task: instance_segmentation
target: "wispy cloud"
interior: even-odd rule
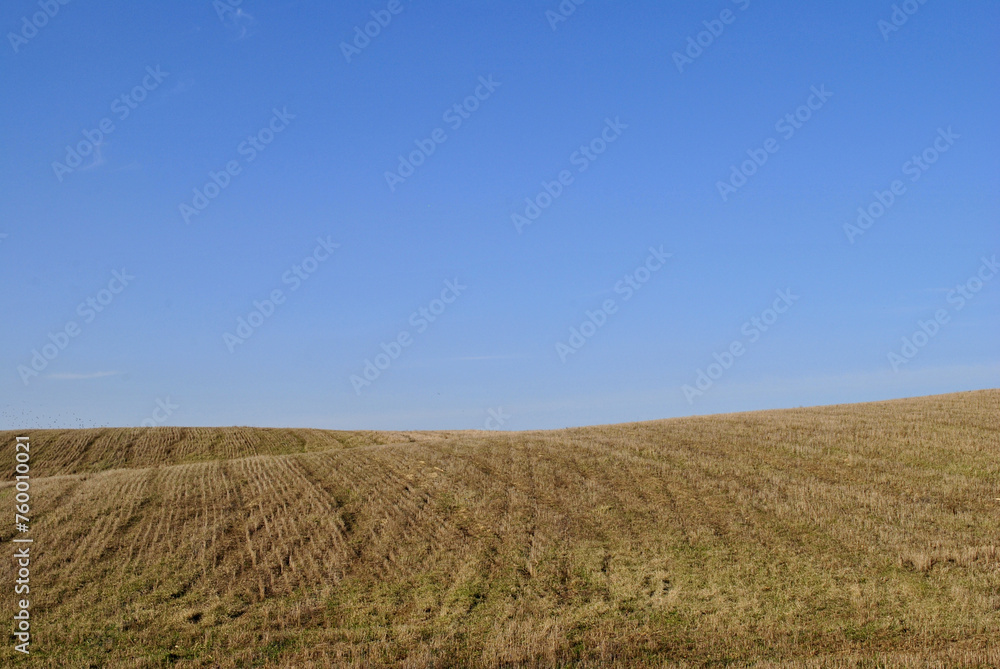
[[[521,359],[527,357],[519,354],[510,354],[508,355],[494,355],[474,356],[456,357],[447,359],[447,361],[473,361],[498,360]]]
[[[99,371],[101,372],[85,373],[58,373],[46,375],[46,378],[57,380],[79,380],[99,378],[118,375],[121,373],[117,371]]]
[[[461,356],[436,358],[427,358],[417,359],[395,363],[401,368],[412,369],[429,368],[444,364],[468,362],[481,362],[507,360],[524,359],[532,357],[524,354],[508,354],[502,355]]]
[[[129,163],[116,168],[112,172],[133,171],[138,171],[143,169],[142,165],[138,161],[133,161]]]
[[[182,94],[188,91],[194,86],[195,82],[196,81],[192,78],[178,80],[175,85],[163,92],[163,97],[170,97]]]

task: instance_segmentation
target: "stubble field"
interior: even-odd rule
[[[0,507],[12,519],[14,437],[30,435],[32,480],[31,657],[14,653],[12,633],[0,654],[3,666],[100,667],[409,667],[698,666],[817,667],[1000,666],[1000,390],[990,390],[886,402],[749,413],[537,432],[341,432],[303,429],[177,428],[0,431],[5,455]],[[0,558],[0,601],[12,631],[14,559]],[[0,537],[12,555],[13,521],[0,528]]]

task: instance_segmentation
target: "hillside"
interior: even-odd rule
[[[510,666],[1000,666],[996,637],[1000,622],[1000,389],[885,402],[714,416],[539,432],[342,432],[298,429],[172,428],[0,431],[5,457],[0,507],[12,517],[14,437],[30,435],[32,447],[32,657],[14,656],[12,635],[0,653],[4,666],[107,667]],[[14,559],[0,560],[4,617],[14,610]],[[14,527],[6,522],[0,532],[10,554]]]

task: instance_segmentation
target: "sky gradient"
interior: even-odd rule
[[[997,125],[1000,5],[989,2],[845,2],[827,6],[787,1],[635,2],[412,3],[190,2],[155,5],[15,0],[0,10],[0,147],[0,428],[165,425],[247,425],[361,429],[533,429],[902,397],[1000,386],[1000,274],[1000,143]]]

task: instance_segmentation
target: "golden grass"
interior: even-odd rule
[[[717,416],[540,432],[502,433],[470,432],[352,433],[311,430],[185,429],[31,431],[33,476],[32,657],[27,664],[6,645],[0,653],[4,666],[134,667],[517,666],[1000,667],[1000,500],[1000,391],[992,390],[887,402]],[[14,508],[9,474],[0,485],[0,508]],[[0,560],[0,581],[13,583],[13,559]],[[0,597],[4,611],[13,611],[12,585]],[[0,433],[10,454],[15,433]],[[12,539],[13,527],[3,526],[0,539]]]

